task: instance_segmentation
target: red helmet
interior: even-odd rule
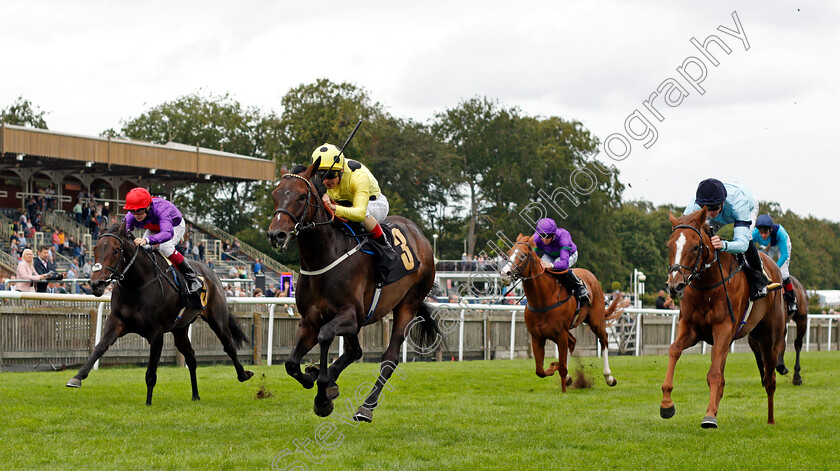
[[[133,210],[147,208],[151,205],[152,198],[149,192],[145,188],[137,187],[129,191],[126,197],[126,203],[123,209],[128,210]]]

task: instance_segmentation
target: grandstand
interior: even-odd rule
[[[25,230],[27,246],[52,245],[53,234],[62,231],[66,239],[85,247],[88,256],[92,256],[92,247],[101,228],[120,219],[125,196],[134,187],[158,184],[164,188],[163,196],[171,199],[177,187],[190,183],[260,181],[273,180],[276,167],[272,161],[199,147],[173,143],[162,145],[133,140],[84,136],[2,124],[0,130],[0,268],[4,276],[14,277],[18,259],[10,254],[13,229]],[[261,262],[266,278],[266,286],[275,286],[285,274],[296,280],[298,274],[211,224],[198,224],[186,215],[188,226],[188,237],[194,244],[203,243],[205,260],[213,262],[214,268],[222,279],[230,278],[231,267],[244,267],[248,278],[252,278],[251,268],[258,258]],[[56,263],[58,271],[66,271],[70,267],[72,251],[56,254]],[[79,202],[84,209],[79,214]],[[20,224],[22,215],[26,222]]]

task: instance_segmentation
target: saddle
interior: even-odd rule
[[[366,234],[362,223],[342,221],[341,230],[345,235],[358,239],[362,245],[362,251],[375,257],[375,283],[382,286],[390,284],[416,271],[420,266],[414,249],[408,244],[408,240],[405,236],[405,229],[392,222],[380,222],[384,235],[398,256],[392,259],[384,256],[384,247],[369,237],[360,238],[360,234]]]
[[[197,276],[202,282],[202,286],[199,291],[191,295],[187,292],[187,283],[183,274],[172,263],[167,257],[163,257],[166,261],[168,265],[166,272],[173,272],[173,279],[180,296],[180,303],[183,308],[200,310],[207,306],[207,283],[204,277],[200,275]],[[178,320],[182,317],[179,313]]]

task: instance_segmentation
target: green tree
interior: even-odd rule
[[[48,129],[47,124],[44,118],[47,112],[41,110],[29,100],[19,96],[13,104],[0,111],[0,121],[10,125],[27,126],[40,129]]]

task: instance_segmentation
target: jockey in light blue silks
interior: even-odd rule
[[[756,224],[752,236],[753,240],[759,245],[759,249],[767,253],[771,258],[778,257],[776,262],[781,270],[784,290],[784,298],[786,302],[788,313],[797,311],[796,299],[789,273],[790,258],[792,245],[789,237],[783,226],[774,223],[771,217],[767,214],[763,214],[757,218]]]
[[[753,269],[757,279],[750,281],[750,299],[754,301],[767,295],[768,289],[775,289],[779,285],[774,283],[768,287],[769,280],[763,269],[757,248],[752,242],[752,230],[758,214],[758,203],[749,190],[739,184],[723,183],[716,179],[710,178],[699,183],[695,198],[686,208],[684,214],[688,215],[706,207],[707,211],[708,222],[714,233],[722,227],[734,223],[733,240],[729,241],[723,240],[715,234],[710,241],[715,249],[734,254],[744,254],[749,267]]]
[[[532,237],[535,244],[534,250],[541,259],[541,266],[561,272],[556,275],[561,282],[578,300],[581,307],[590,303],[589,293],[585,285],[573,272],[570,268],[575,264],[578,258],[577,246],[572,242],[571,236],[567,230],[558,227],[555,221],[549,218],[544,218],[537,222],[536,231]]]

